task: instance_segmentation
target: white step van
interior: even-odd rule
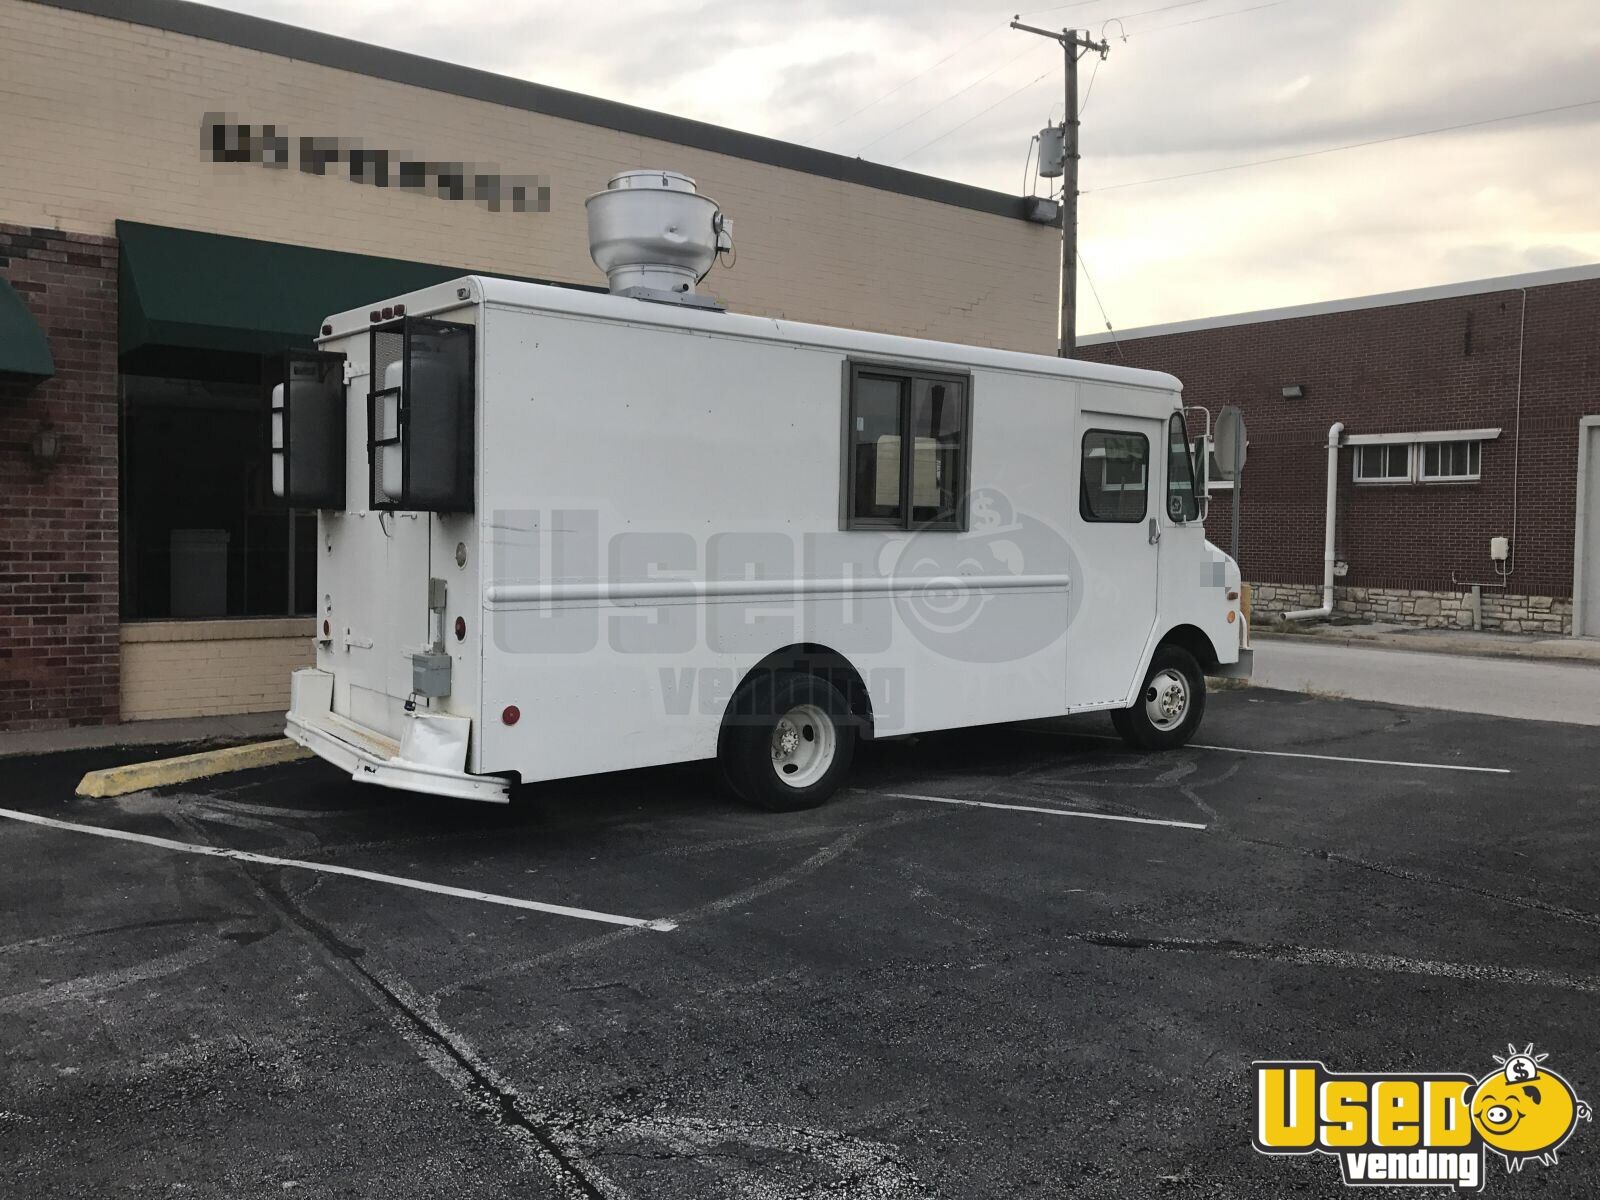
[[[610,294],[472,276],[329,317],[315,351],[288,353],[269,396],[275,489],[287,504],[319,509],[316,666],[294,673],[287,735],[361,781],[447,796],[503,802],[514,783],[713,758],[738,796],[770,810],[811,807],[840,785],[858,740],[1107,709],[1126,739],[1149,750],[1183,745],[1202,719],[1206,675],[1248,675],[1250,650],[1237,565],[1208,541],[1178,380],[1156,372],[726,313],[693,289],[730,238],[728,222],[682,175],[627,171],[590,202],[593,254],[612,277]]]

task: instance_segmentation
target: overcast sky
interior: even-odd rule
[[[1112,41],[1108,60],[1085,59],[1081,224],[1082,258],[1117,328],[1600,261],[1600,102],[1558,113],[1167,182],[1147,180],[1600,99],[1600,2],[1578,0],[1082,0],[1023,13],[1023,20],[1048,27],[1081,26]],[[443,6],[405,0],[217,0],[223,7],[1004,191],[1034,190],[1023,166],[1032,133],[1061,111],[1061,55],[1052,42],[1005,28],[1013,10],[970,0],[640,0],[578,6],[567,0],[460,0]],[[1080,280],[1080,332],[1104,329],[1094,298]]]

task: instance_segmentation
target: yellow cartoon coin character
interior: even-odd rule
[[[1580,1120],[1591,1120],[1590,1104],[1580,1100],[1564,1078],[1541,1065],[1548,1055],[1534,1055],[1531,1043],[1521,1052],[1509,1045],[1507,1057],[1493,1056],[1501,1068],[1478,1080],[1471,1103],[1471,1120],[1486,1144],[1503,1158],[1509,1171],[1518,1171],[1527,1160],[1534,1158],[1548,1166],[1557,1163],[1557,1150],[1570,1138]]]

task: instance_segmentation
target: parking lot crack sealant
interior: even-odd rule
[[[322,947],[346,981],[390,1018],[390,1024],[416,1049],[423,1061],[477,1109],[520,1143],[563,1196],[576,1200],[625,1200],[627,1195],[589,1165],[579,1163],[577,1154],[564,1145],[547,1123],[526,1111],[522,1096],[477,1056],[459,1036],[425,1012],[421,998],[404,999],[401,985],[385,980],[354,955],[361,952],[343,943],[333,932],[301,910],[278,884],[246,872],[265,899]]]
[[[566,1200],[629,1200],[628,1195],[562,1142],[549,1123],[528,1112],[522,1096],[474,1053],[463,1038],[426,1011],[428,1004],[400,982],[387,980],[360,960],[366,951],[343,940],[303,910],[280,883],[249,869],[246,860],[235,860],[239,870],[260,899],[313,941],[335,972],[353,991],[386,1016],[390,1024],[428,1066],[470,1105],[511,1137]],[[183,827],[193,829],[193,824],[184,820]]]

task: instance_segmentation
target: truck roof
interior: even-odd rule
[[[945,365],[955,364],[1117,384],[1172,393],[1181,392],[1181,382],[1170,374],[1082,360],[843,328],[667,303],[654,303],[630,297],[474,274],[328,317],[332,332],[318,339],[319,344],[356,333],[370,325],[370,311],[402,303],[410,316],[432,315],[473,303],[601,320],[618,321],[833,350],[870,357]]]

